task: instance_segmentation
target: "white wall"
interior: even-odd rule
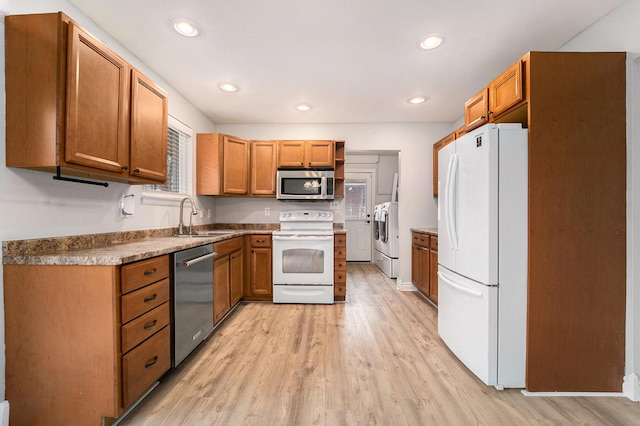
[[[399,151],[399,237],[400,253],[398,285],[411,282],[411,242],[410,227],[437,227],[437,206],[432,194],[432,145],[451,131],[451,124],[384,124],[220,124],[216,126],[217,131],[249,139],[330,139],[345,140],[346,152],[361,151],[384,151],[395,150]],[[249,200],[251,207],[245,207],[247,202],[233,199],[223,199],[216,202],[216,218],[218,222],[232,221],[237,216],[240,223],[244,220],[251,223],[255,220],[264,219],[263,206],[270,206],[272,218],[275,210],[296,208],[300,205],[309,208],[306,203],[294,205],[273,200]],[[344,207],[336,216],[336,221],[344,223]],[[277,216],[272,220],[267,220],[277,222]]]
[[[629,60],[627,116],[628,135],[627,142],[627,284],[627,313],[625,382],[623,388],[625,395],[634,400],[640,400],[640,387],[637,380],[640,375],[640,183],[640,60]],[[561,51],[617,51],[640,52],[640,0],[627,0],[626,2],[562,47]],[[638,56],[632,53],[631,58]]]
[[[59,236],[122,231],[176,226],[178,221],[178,208],[176,204],[168,206],[141,204],[141,187],[110,183],[108,188],[73,183],[53,181],[50,174],[4,167],[5,161],[5,129],[4,18],[0,24],[0,95],[2,99],[0,105],[0,203],[0,241]],[[162,86],[169,93],[169,112],[197,132],[213,132],[215,128],[213,123],[184,99],[155,73],[78,11],[72,4],[64,0],[2,0],[10,14],[38,13],[63,11],[78,22],[120,55]],[[124,193],[134,193],[136,202],[134,216],[124,219],[119,215],[119,201]],[[0,401],[4,399],[5,383],[4,344],[0,356]],[[0,302],[0,341],[4,343],[4,305]],[[214,208],[214,201],[207,197],[199,197],[198,202],[204,208]],[[211,222],[215,219],[194,219],[195,223]],[[2,287],[2,268],[0,264],[0,288]]]

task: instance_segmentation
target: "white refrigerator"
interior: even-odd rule
[[[440,150],[438,160],[439,201],[438,206],[438,331],[441,338],[453,353],[483,382],[499,389],[525,387],[526,308],[527,301],[527,131],[519,124],[488,124],[469,132]]]

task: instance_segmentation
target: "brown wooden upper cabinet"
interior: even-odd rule
[[[5,20],[6,54],[6,165],[69,175],[134,184],[157,183],[166,181],[167,123],[167,96],[165,92],[64,14],[60,13],[6,16]]]
[[[196,191],[198,195],[249,195],[249,141],[233,136],[217,133],[212,134],[197,134],[196,159]]]
[[[512,114],[508,118],[504,117],[526,101],[526,94],[525,90],[526,78],[524,70],[527,56],[525,56],[512,65],[486,87],[467,101],[464,108],[465,122],[465,131],[469,131],[489,122],[526,122],[526,119]]]
[[[293,168],[334,168],[334,156],[335,146],[334,141],[326,140],[285,140],[279,142],[278,167],[284,168],[288,167]]]
[[[276,191],[277,154],[278,141],[251,141],[250,173],[251,189],[250,196],[276,197]]]

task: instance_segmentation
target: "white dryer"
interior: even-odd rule
[[[387,275],[391,278],[397,278],[398,270],[398,257],[399,249],[398,236],[399,232],[398,227],[398,202],[388,202],[380,205],[379,221],[378,232],[379,236],[375,241],[374,263]],[[374,221],[375,219],[375,209],[374,211]]]

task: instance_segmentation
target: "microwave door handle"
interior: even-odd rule
[[[327,178],[326,176],[322,176],[321,179],[321,194],[322,199],[325,199],[327,195],[326,191],[327,189]]]

